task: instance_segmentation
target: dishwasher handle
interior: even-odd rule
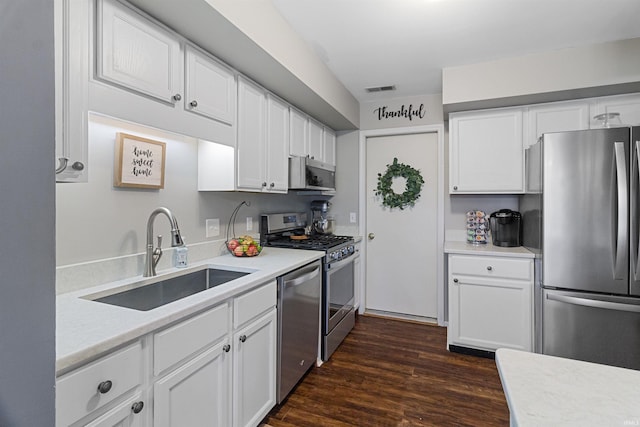
[[[320,274],[320,266],[316,266],[313,270],[309,272],[288,280],[284,280],[283,285],[285,288],[294,287],[303,284],[316,277]]]

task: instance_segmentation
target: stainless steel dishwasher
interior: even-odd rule
[[[314,364],[318,356],[320,327],[320,310],[322,269],[320,261],[316,261],[278,278],[278,345],[277,362],[278,366],[277,401],[281,403],[302,377]]]

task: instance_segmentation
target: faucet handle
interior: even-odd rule
[[[157,247],[160,248],[161,248],[162,244],[162,235],[158,235],[157,238]]]

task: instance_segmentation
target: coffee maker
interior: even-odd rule
[[[312,217],[311,222],[312,232],[320,234],[332,234],[334,230],[335,224],[334,218],[327,214],[331,205],[330,201],[320,200],[315,200],[311,202],[311,207]]]
[[[522,245],[522,224],[521,215],[519,212],[508,209],[501,209],[501,210],[494,212],[490,215],[490,226],[493,245],[503,247],[517,247]]]

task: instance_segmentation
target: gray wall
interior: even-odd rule
[[[55,280],[54,211],[55,199],[54,176],[54,89],[53,0],[3,0],[0,4],[0,93],[6,102],[0,115],[1,142],[0,147],[0,233],[2,237],[0,255],[0,426],[53,426],[55,417]]]

